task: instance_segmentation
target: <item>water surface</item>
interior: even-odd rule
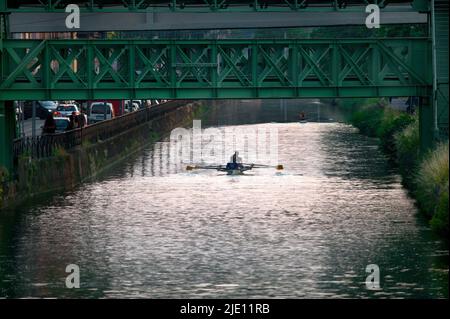
[[[279,160],[286,168],[281,174],[272,169],[257,169],[245,176],[227,176],[215,171],[196,171],[189,173],[181,163],[172,163],[165,143],[149,146],[97,181],[85,184],[73,191],[55,195],[45,200],[2,213],[0,217],[0,297],[60,297],[107,298],[113,297],[180,298],[423,298],[448,297],[448,247],[434,236],[400,183],[400,178],[377,147],[377,141],[360,135],[350,126],[337,123],[304,123],[265,123],[239,126],[243,128],[277,128],[279,136]],[[381,291],[370,291],[365,288],[366,268],[370,264],[377,264],[381,272]],[[65,289],[65,267],[69,264],[78,264],[81,272],[81,289]]]

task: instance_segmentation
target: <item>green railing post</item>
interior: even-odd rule
[[[0,101],[0,167],[6,168],[10,173],[13,168],[13,142],[15,134],[15,113],[12,101]]]
[[[170,66],[170,86],[172,89],[172,93],[175,99],[177,96],[176,92],[177,84],[177,75],[176,71],[177,55],[177,45],[173,41],[169,44],[170,60],[169,64]]]
[[[417,11],[420,12],[429,12],[430,10],[430,4],[429,0],[413,0],[412,3],[412,8]]]
[[[214,44],[210,45],[211,51],[211,61],[213,66],[209,69],[211,82],[214,89],[214,97],[218,97],[218,85],[219,87],[218,80],[218,74],[220,69],[218,58],[218,47],[217,43],[212,43]]]
[[[136,57],[136,47],[132,44],[128,44],[129,61],[128,65],[129,69],[129,77],[128,79],[129,83],[128,85],[131,89],[136,87],[136,63],[135,65]],[[136,95],[135,90],[132,90],[132,96],[129,97],[131,101],[136,98]]]
[[[253,97],[256,98],[260,97],[259,96],[259,92],[258,87],[259,87],[259,83],[258,74],[259,76],[258,69],[258,45],[256,41],[251,47],[251,66],[252,82],[254,93]]]
[[[425,154],[432,148],[435,142],[435,138],[433,122],[433,114],[432,101],[431,97],[420,98],[419,111],[419,124],[420,146],[420,153]]]

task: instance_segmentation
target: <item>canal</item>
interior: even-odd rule
[[[72,191],[53,195],[0,214],[0,297],[167,298],[448,298],[448,246],[433,234],[402,187],[400,177],[377,147],[377,140],[360,135],[354,128],[340,122],[339,112],[326,105],[319,111],[319,101],[260,102],[243,101],[230,103],[225,107],[212,106],[204,125],[233,128],[277,130],[278,134],[278,161],[285,166],[281,173],[271,169],[254,169],[245,176],[228,176],[212,170],[187,172],[183,163],[173,163],[165,140],[146,147],[103,176]],[[80,289],[69,289],[65,287],[66,267],[71,263],[80,267],[81,285]],[[380,290],[367,290],[365,283],[368,264],[377,264],[380,270]],[[300,124],[296,120],[299,111],[307,111],[309,123]]]

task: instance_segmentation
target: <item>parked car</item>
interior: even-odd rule
[[[69,118],[63,117],[57,117],[55,118],[54,118],[56,125],[56,132],[65,132],[68,126],[70,121]]]
[[[79,111],[77,105],[73,104],[60,104],[53,113],[55,117],[69,117],[74,112],[78,113]]]
[[[139,104],[134,102],[135,101],[131,102],[130,100],[126,100],[125,103],[124,109],[124,113],[129,113],[137,111],[140,109]]]
[[[115,116],[114,109],[112,103],[100,102],[96,102],[91,104],[89,118],[88,116],[88,120],[90,124],[105,120],[111,119]]]
[[[49,114],[55,111],[58,105],[58,103],[54,101],[36,101],[36,117],[37,117],[43,120],[46,119]],[[24,117],[25,120],[32,117],[33,111],[33,101],[25,101],[23,105],[23,109]]]
[[[58,133],[65,132],[68,126],[70,121],[69,118],[65,117],[54,117],[56,128],[55,133]],[[45,128],[43,127],[45,126],[41,126],[41,129]],[[44,136],[44,131],[42,133]]]
[[[133,100],[132,102],[137,105],[139,109],[144,107],[143,104],[141,100]]]

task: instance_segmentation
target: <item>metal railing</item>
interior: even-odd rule
[[[27,156],[33,158],[41,158],[53,156],[56,154],[56,150],[60,148],[63,149],[69,149],[81,144],[81,130],[77,129],[63,133],[51,134],[34,137],[25,137],[14,140],[13,147],[13,152],[15,161],[21,156]]]
[[[69,150],[84,143],[94,144],[108,139],[118,135],[147,122],[175,109],[189,102],[185,100],[174,100],[154,106],[149,107],[117,117],[90,125],[83,128],[79,128],[63,133],[50,134],[34,137],[25,137],[14,140],[13,147],[14,160],[16,164],[21,155],[35,159],[55,156],[58,149]]]

